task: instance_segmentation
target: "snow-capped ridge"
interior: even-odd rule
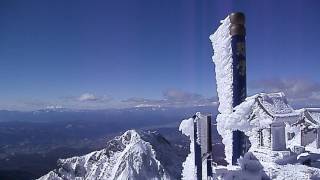
[[[44,180],[77,179],[77,180],[90,179],[102,179],[106,180],[125,179],[135,180],[152,179],[162,179],[164,180],[179,179],[181,174],[181,164],[182,160],[179,156],[175,149],[166,139],[156,132],[137,130],[128,130],[120,136],[118,136],[108,142],[105,148],[99,151],[95,151],[80,157],[74,157],[66,159],[61,159],[57,162],[59,167],[38,179]]]

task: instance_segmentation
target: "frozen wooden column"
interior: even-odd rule
[[[243,13],[237,12],[238,13],[233,13],[229,15],[231,25],[230,26],[231,43],[232,53],[233,80],[232,85],[233,83],[233,93],[232,106],[235,107],[244,101],[247,95],[246,88],[246,51],[245,46],[246,48],[245,41],[246,34],[245,23],[245,17]],[[248,138],[242,131],[236,130],[238,131],[233,131],[232,138],[233,142],[232,143],[232,164],[237,164],[237,159],[244,155],[248,150]]]

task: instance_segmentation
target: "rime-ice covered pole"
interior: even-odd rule
[[[238,105],[246,99],[246,71],[245,36],[245,26],[244,28],[245,18],[243,13],[231,13],[228,17],[221,21],[221,24],[215,33],[210,36],[210,38],[214,51],[213,62],[215,63],[215,67],[217,86],[217,91],[220,105],[218,109],[220,113],[217,118],[217,122],[218,132],[222,135],[226,153],[226,160],[230,163],[235,164],[240,156],[247,150],[245,137],[244,133],[237,131],[233,132],[229,130],[223,129],[223,116],[232,113],[234,107]]]
[[[190,153],[183,164],[182,179],[185,180],[200,180],[204,179],[209,180],[215,179],[214,174],[212,167],[212,150],[211,127],[211,115],[204,115],[198,112],[191,118],[183,120],[180,125],[179,129],[184,135],[189,136],[190,140]]]

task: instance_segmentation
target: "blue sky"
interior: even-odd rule
[[[249,94],[260,91],[286,91],[290,99],[316,104],[320,99],[320,67],[319,54],[320,10],[320,2],[316,0],[301,1],[284,1],[272,0],[268,1],[194,0],[125,0],[111,1],[57,0],[53,1],[39,0],[9,0],[0,2],[0,93],[0,108],[25,110],[42,108],[51,105],[57,105],[70,108],[101,108],[134,106],[140,103],[164,104],[207,103],[215,99],[216,90],[213,64],[211,60],[212,50],[208,37],[218,26],[220,20],[232,11],[241,11],[246,14],[247,40],[247,69]]]

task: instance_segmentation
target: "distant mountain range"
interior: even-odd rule
[[[49,107],[33,111],[18,111],[0,110],[0,122],[9,121],[51,121],[77,120],[88,120],[88,118],[98,120],[105,120],[109,117],[117,116],[122,115],[132,115],[141,116],[146,114],[144,113],[149,113],[148,115],[173,116],[171,115],[186,117],[190,116],[196,112],[200,111],[203,112],[216,114],[217,110],[217,106],[198,106],[194,107],[143,107],[139,107],[119,109],[112,109],[90,110],[86,110],[70,109],[59,107]]]

